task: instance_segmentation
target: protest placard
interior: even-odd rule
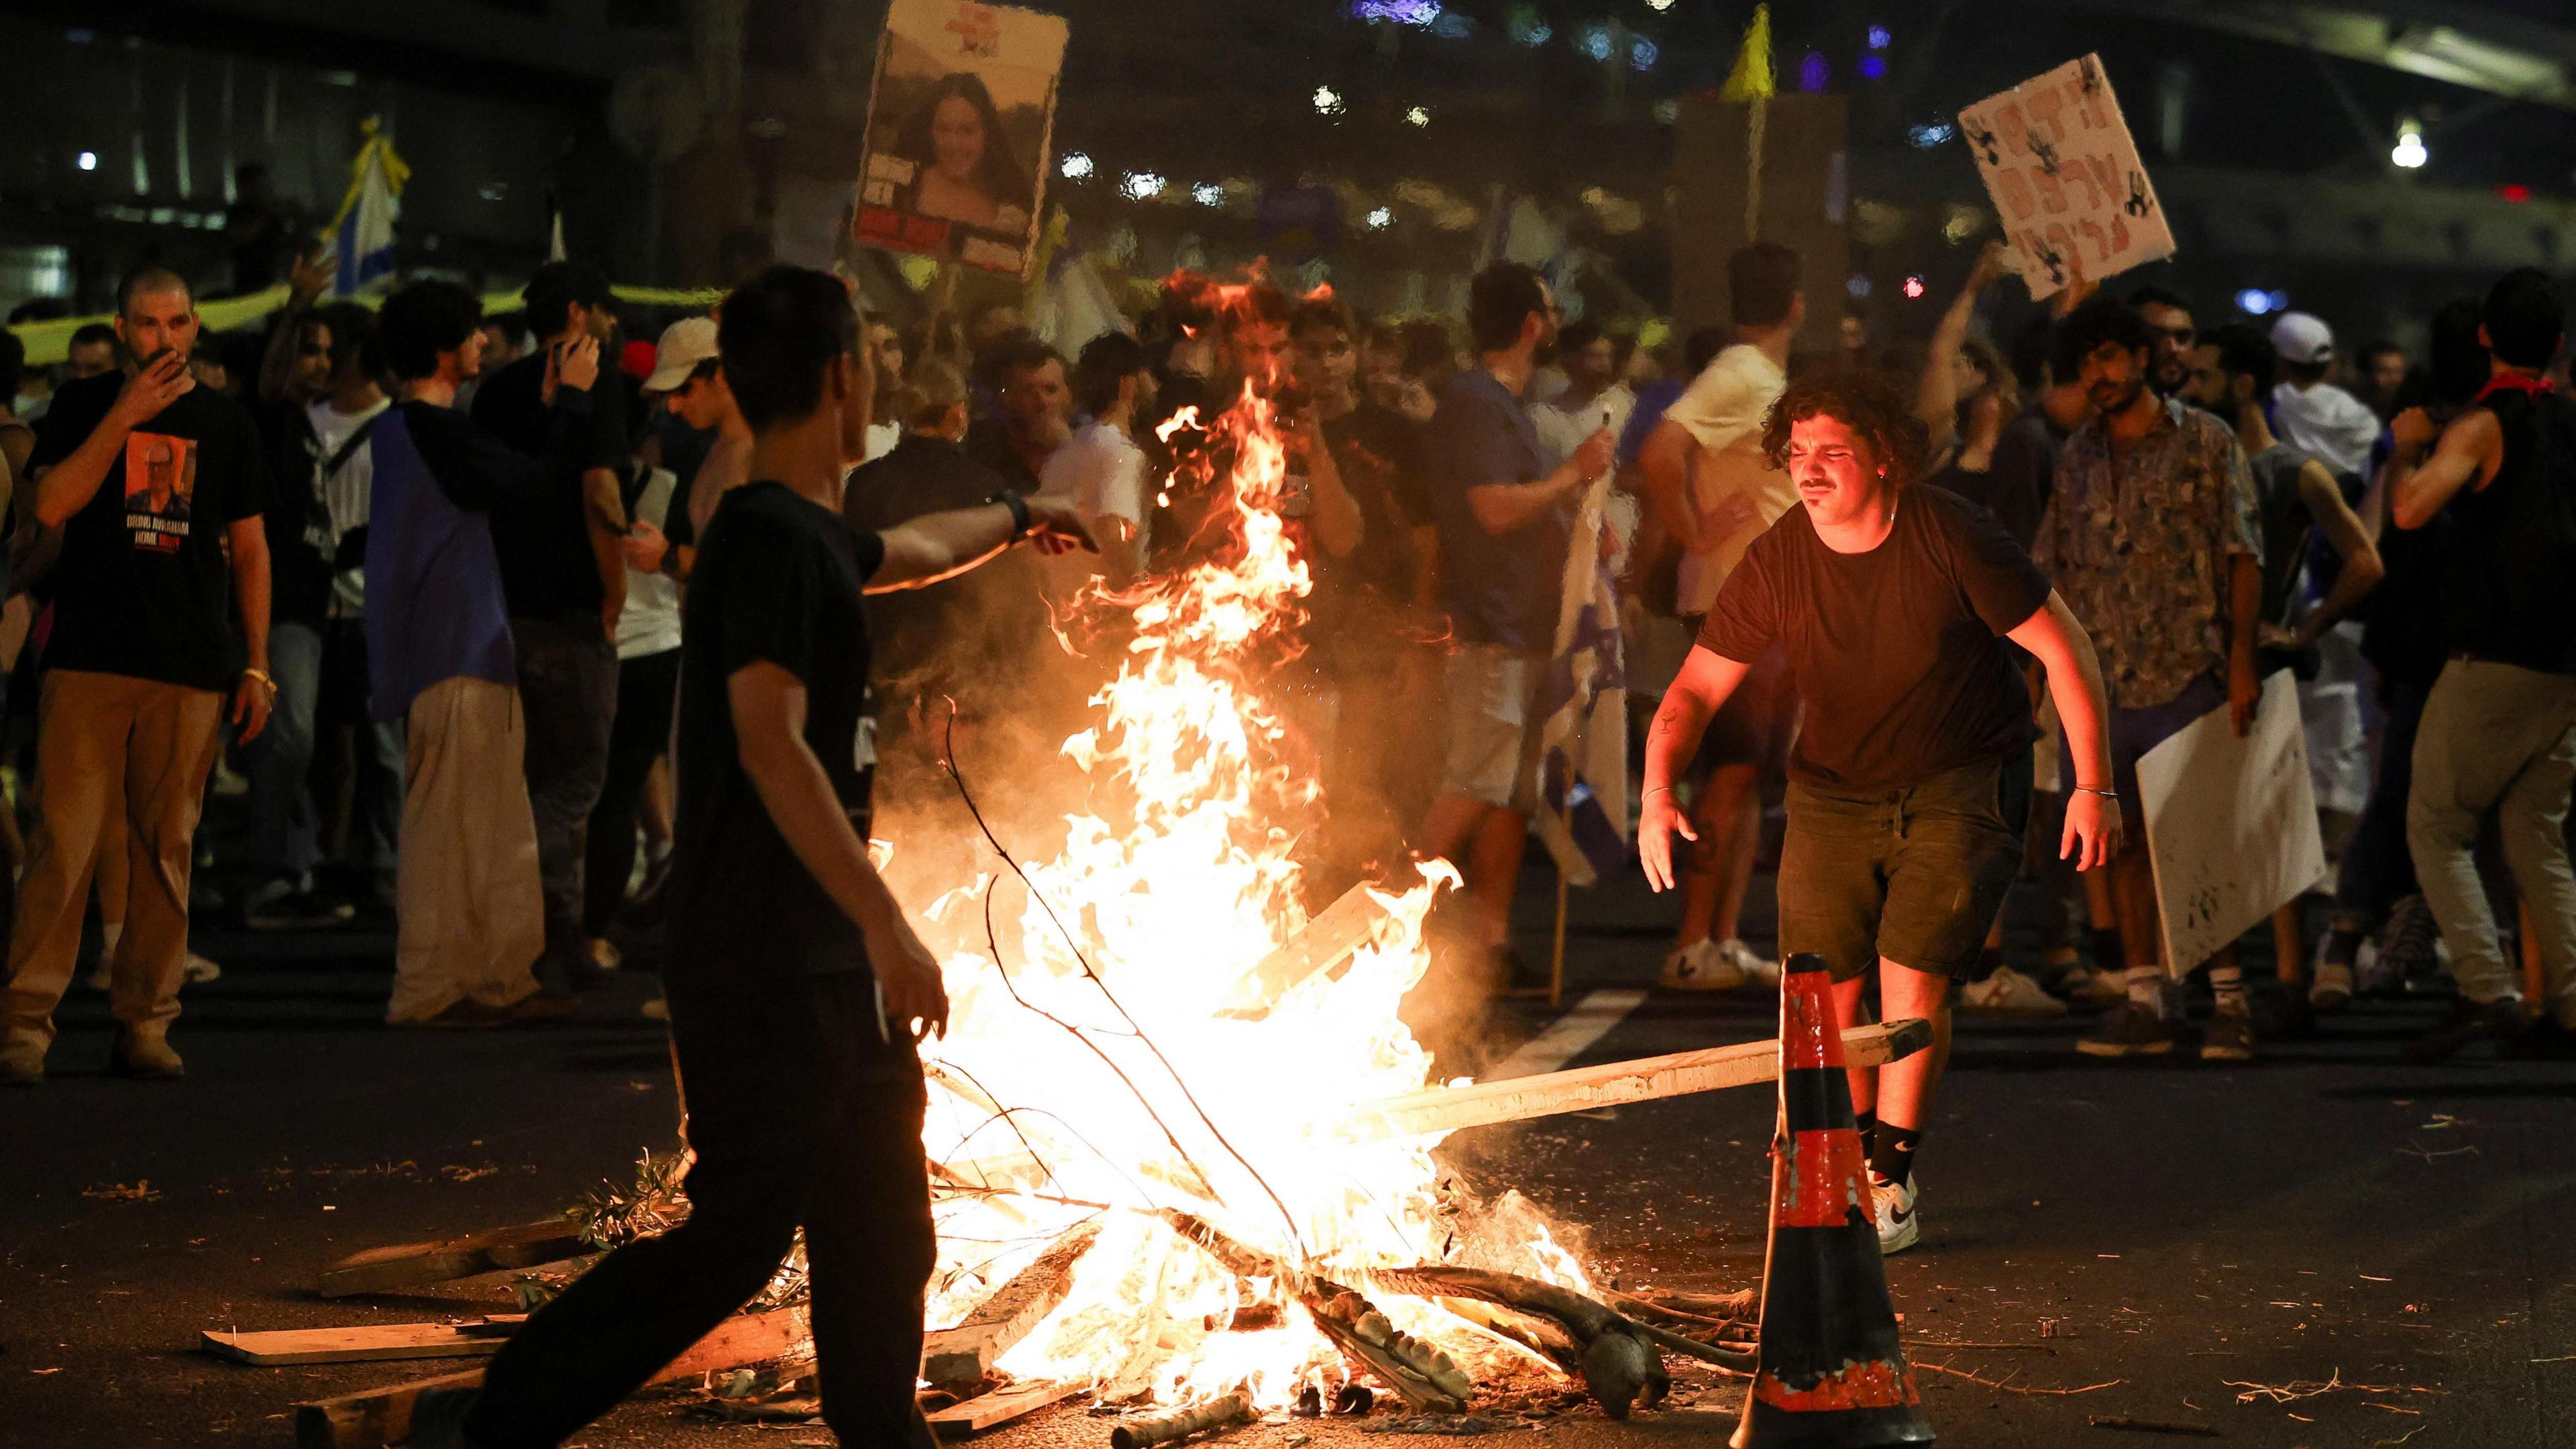
[[[2285,669],[2266,678],[2256,719],[2245,738],[2237,738],[2224,705],[2178,732],[2142,756],[2137,768],[2169,970],[2178,974],[2201,963],[2321,879],[2326,870],[2295,684]]]
[[[1062,17],[966,0],[893,0],[880,46],[864,158],[851,220],[855,241],[879,248],[936,256],[992,270],[1024,275],[1032,257],[1049,158],[1052,114],[1069,27]]]
[[[2089,54],[1961,111],[1959,122],[2013,249],[2015,262],[2035,298],[2050,296],[2081,274],[2097,280],[2174,253],[2173,237],[2098,57]]]

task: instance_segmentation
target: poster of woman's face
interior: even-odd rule
[[[998,271],[1024,273],[1029,263],[1041,204],[1056,83],[1068,31],[1063,18],[965,0],[894,0],[882,44],[852,233],[861,244],[952,259]]]

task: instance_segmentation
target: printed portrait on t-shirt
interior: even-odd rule
[[[126,522],[134,548],[163,553],[176,553],[190,532],[198,456],[196,440],[157,433],[137,432],[128,435],[125,451],[125,494]]]
[[[890,250],[923,253],[997,271],[1023,274],[1031,258],[1047,163],[1047,143],[1067,28],[1063,18],[968,0],[894,0],[883,37],[852,231],[857,242]]]

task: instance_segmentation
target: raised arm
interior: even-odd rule
[[[1954,434],[1957,397],[1955,366],[1983,291],[2004,271],[2005,246],[2000,240],[1987,242],[1964,285],[1936,326],[1918,383],[1915,413],[1929,428],[1936,447]]]
[[[297,257],[291,268],[288,303],[274,322],[263,354],[257,381],[257,396],[264,402],[280,401],[297,355],[302,325],[313,304],[329,286],[337,267],[336,255],[327,249],[318,249],[311,254]]]
[[[949,1006],[937,963],[915,933],[867,856],[866,846],[840,804],[828,774],[806,740],[807,694],[804,682],[788,669],[767,660],[754,660],[727,677],[727,693],[741,765],[777,829],[799,861],[840,910],[859,926],[882,996],[886,1025],[916,1039],[945,1032]]]
[[[2493,411],[2480,407],[2463,412],[2435,436],[2433,423],[2420,407],[2401,413],[2391,426],[2395,445],[2389,467],[2390,514],[2399,528],[2411,530],[2425,526],[2463,487],[2482,486],[2502,460],[2502,434]]]
[[[34,513],[39,521],[48,528],[59,528],[90,502],[123,451],[128,435],[195,386],[183,356],[167,350],[128,377],[105,417],[73,451],[45,472],[37,485]]]
[[[2106,694],[2096,653],[2087,633],[2053,589],[2042,607],[2006,636],[2041,662],[2075,766],[2075,779],[2068,784],[2066,822],[2061,838],[2061,859],[2074,857],[2079,870],[2088,870],[2112,860],[2122,846],[2123,824],[2112,784]]]

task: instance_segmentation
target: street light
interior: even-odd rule
[[[2403,169],[2419,169],[2427,163],[2430,155],[2423,141],[2421,122],[2413,117],[2405,117],[2398,122],[2397,139],[2390,153],[2391,164]]]

